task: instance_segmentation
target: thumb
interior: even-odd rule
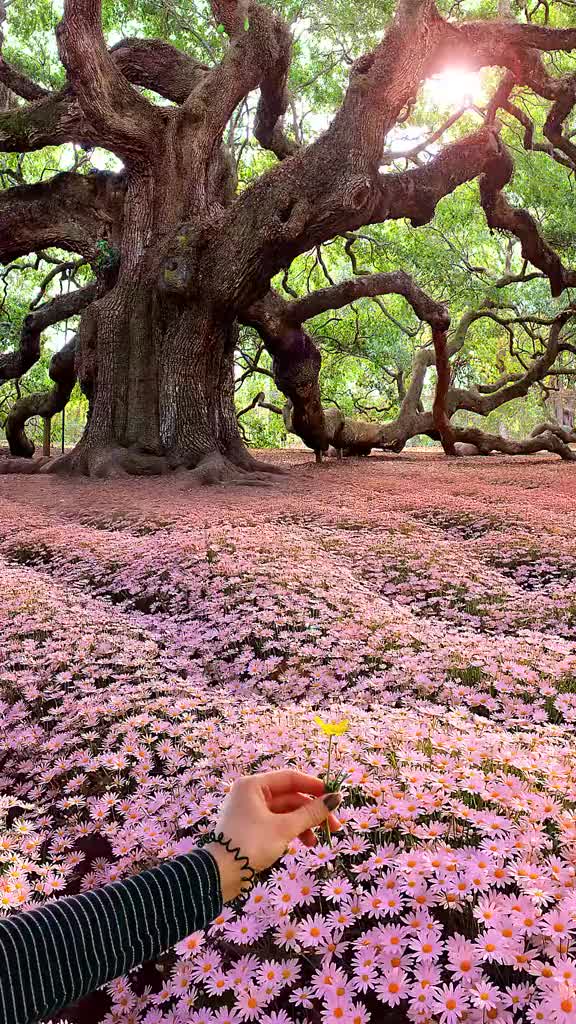
[[[342,798],[340,793],[329,793],[324,796],[307,802],[299,808],[286,816],[286,823],[290,830],[291,839],[322,824],[335,809],[340,805]]]

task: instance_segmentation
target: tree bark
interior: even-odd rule
[[[434,349],[418,355],[397,422],[379,427],[379,446],[397,451],[416,432],[440,438],[448,454],[455,450],[450,417],[456,407],[485,410],[525,391],[553,365],[553,345],[531,371],[492,393],[450,388],[448,313],[401,273],[365,276],[290,304],[270,290],[273,277],[309,248],[366,224],[407,217],[415,227],[431,221],[439,201],[463,183],[479,177],[481,201],[489,227],[518,237],[524,257],[548,278],[553,296],[574,285],[576,278],[542,237],[534,217],[514,207],[503,193],[512,178],[512,161],[500,137],[496,111],[509,101],[511,89],[498,90],[481,129],[449,145],[423,166],[401,173],[380,173],[385,138],[413,103],[423,80],[456,60],[467,67],[500,66],[511,70],[517,80],[553,103],[543,131],[553,149],[576,166],[576,147],[562,131],[576,95],[572,76],[554,77],[544,67],[539,52],[576,49],[576,29],[553,29],[533,24],[445,21],[432,0],[398,0],[387,34],[373,50],[354,62],[343,101],[327,131],[304,149],[284,135],[282,120],[289,103],[288,84],[292,42],[289,27],[265,5],[253,0],[210,0],[211,12],[230,40],[221,62],[208,68],[159,40],[124,40],[108,51],[102,29],[101,0],[66,0],[56,39],[68,82],[58,93],[47,93],[0,60],[0,80],[28,102],[0,114],[0,150],[22,153],[68,141],[105,147],[122,159],[126,170],[120,176],[63,174],[50,183],[7,190],[0,199],[0,261],[53,245],[81,253],[94,264],[108,291],[81,295],[75,312],[93,302],[83,314],[75,370],[90,403],[89,423],[78,449],[45,467],[50,471],[76,471],[103,476],[190,468],[205,482],[236,478],[256,469],[239,436],[233,401],[233,354],[238,322],[255,325],[272,357],[275,381],[292,404],[292,426],[319,455],[328,447],[331,429],[341,447],[347,431],[326,422],[319,390],[320,352],[301,324],[320,310],[345,304],[355,297],[398,291],[431,326]],[[259,142],[283,161],[235,195],[235,178],[222,141],[233,111],[256,89],[261,91],[254,131]],[[19,351],[0,358],[0,381],[17,376],[39,356],[41,331],[63,307],[56,299],[26,321]],[[420,401],[426,371],[436,360],[439,381],[432,411],[423,413]],[[146,86],[178,105],[150,104],[140,87]],[[114,251],[114,272],[97,267],[102,255]],[[547,432],[544,440],[560,452],[561,439]],[[21,414],[14,433],[25,449]]]
[[[218,482],[257,468],[240,439],[234,404],[233,357],[237,329],[235,323],[218,319],[204,309],[191,307],[167,310],[143,280],[138,287],[121,284],[89,309],[82,322],[77,362],[80,384],[90,401],[90,414],[85,433],[76,449],[49,465],[47,472],[76,472],[100,477],[159,474],[178,467],[196,469],[203,483]]]

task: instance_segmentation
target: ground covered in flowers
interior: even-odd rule
[[[302,454],[283,457],[289,473],[271,488],[189,489],[185,478],[108,484],[0,477],[0,915],[131,874],[185,849],[207,830],[227,788],[238,774],[290,764],[321,775],[326,769],[326,742],[313,717],[350,720],[349,731],[337,741],[335,768],[345,774],[344,830],[312,851],[296,845],[245,900],[227,908],[206,934],[192,935],[158,964],[148,965],[57,1018],[87,1024],[323,1024],[576,1022],[576,470],[549,458],[462,460],[407,455],[316,467]]]

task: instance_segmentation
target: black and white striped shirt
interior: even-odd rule
[[[195,850],[134,877],[73,897],[57,899],[39,908],[0,919],[0,1024],[27,1024],[52,1015],[97,988],[137,966],[156,957],[192,932],[205,926],[220,913],[222,898],[219,870],[214,858],[205,850]]]

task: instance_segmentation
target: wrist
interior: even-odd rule
[[[213,842],[206,845],[204,849],[211,854],[217,865],[219,872],[223,899],[225,903],[234,899],[240,894],[244,880],[244,871],[242,863],[237,860],[236,856],[219,843]]]

